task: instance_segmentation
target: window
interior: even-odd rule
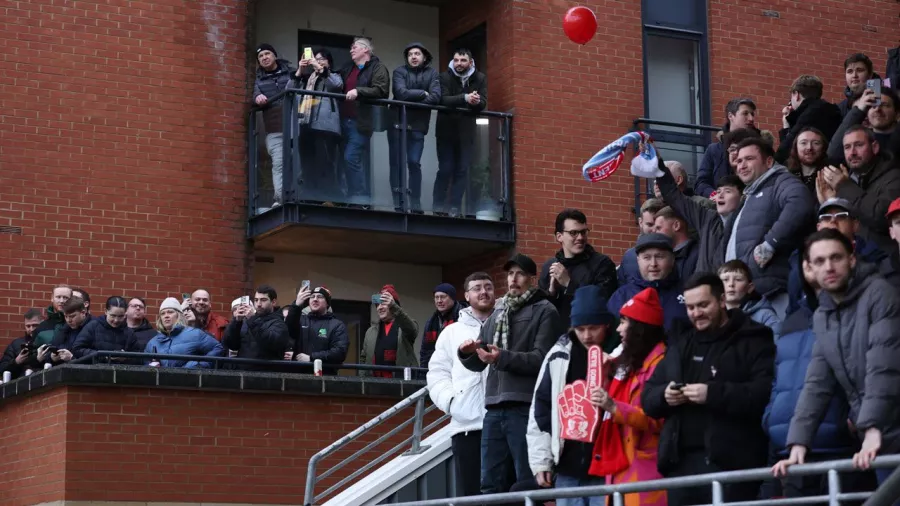
[[[700,105],[699,66],[699,41],[688,38],[677,38],[654,34],[648,34],[646,38],[647,84],[647,114],[650,119],[687,124],[697,124],[701,117]],[[686,132],[693,132],[692,130],[669,127],[663,128]]]

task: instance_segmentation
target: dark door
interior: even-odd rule
[[[331,305],[334,316],[343,322],[347,329],[349,340],[349,346],[347,356],[345,363],[359,363],[360,359],[360,354],[366,330],[369,328],[371,320],[371,304],[367,302],[337,300],[333,300]],[[357,375],[356,371],[346,370],[341,370],[340,375]]]

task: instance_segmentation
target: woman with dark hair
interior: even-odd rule
[[[657,457],[662,421],[647,416],[641,406],[641,392],[666,352],[663,311],[656,289],[648,288],[633,297],[620,310],[620,323],[617,329],[623,344],[622,353],[606,366],[611,380],[606,388],[597,386],[591,393],[590,402],[602,411],[603,420],[594,444],[594,455],[589,471],[592,476],[606,477],[606,484],[628,483],[662,478],[657,469]],[[625,506],[664,506],[668,503],[665,490],[625,495]]]
[[[793,143],[787,165],[790,172],[799,177],[812,194],[816,195],[816,177],[818,173],[827,163],[827,153],[829,141],[822,132],[815,128],[809,126],[800,130]]]
[[[339,99],[308,95],[303,95],[299,103],[300,147],[302,182],[301,192],[303,199],[322,202],[331,200],[337,197],[337,162],[341,133]],[[338,72],[332,72],[333,58],[328,49],[318,48],[313,51],[314,57],[299,61],[300,84],[303,89],[310,91],[341,93],[343,89],[343,81]]]
[[[96,351],[117,351],[140,352],[134,332],[126,323],[126,313],[128,306],[128,302],[125,298],[118,296],[107,298],[105,306],[105,316],[96,318],[88,323],[81,331],[74,341],[73,353],[78,359]],[[125,362],[124,358],[110,358],[111,361]]]

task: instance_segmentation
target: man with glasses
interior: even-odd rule
[[[672,240],[664,234],[652,233],[639,238],[635,247],[640,275],[640,279],[632,281],[620,287],[609,299],[608,308],[618,321],[621,307],[640,292],[651,287],[657,290],[664,313],[664,326],[668,331],[672,331],[676,322],[688,322],[682,291],[682,281],[678,276]],[[618,345],[617,339],[607,339],[604,343],[604,349]]]
[[[288,307],[288,314],[285,320],[293,343],[292,352],[285,352],[285,359],[306,362],[322,360],[323,364],[342,364],[346,358],[349,345],[349,337],[345,324],[334,316],[330,310],[332,294],[324,285],[311,290],[305,285],[298,293],[295,302]],[[337,370],[325,370],[330,374],[336,374]],[[308,305],[309,311],[303,311]]]
[[[858,260],[875,265],[880,265],[888,255],[875,243],[868,241],[858,235],[859,221],[853,205],[845,199],[834,198],[826,201],[819,207],[816,226],[817,230],[834,229],[838,231],[854,244],[854,253]],[[802,280],[802,264],[801,251],[797,250],[791,257],[791,271],[788,282],[788,289],[790,298],[789,315],[798,308],[798,302],[803,297]]]
[[[139,349],[144,350],[147,344],[158,332],[154,325],[149,322],[146,318],[146,303],[142,298],[134,297],[129,300],[128,307],[126,311],[126,323],[135,335]]]
[[[555,224],[555,239],[562,246],[554,257],[547,260],[542,267],[539,282],[540,288],[549,294],[548,299],[556,308],[565,327],[569,326],[571,306],[575,291],[581,286],[596,285],[600,287],[604,298],[609,298],[618,286],[616,267],[610,258],[595,250],[588,242],[589,230],[585,214],[578,209],[566,209],[558,214]]]
[[[460,310],[458,320],[443,329],[437,339],[426,377],[430,397],[438,408],[452,417],[449,426],[452,433],[451,442],[455,463],[457,496],[479,495],[480,489],[482,424],[484,417],[484,400],[486,369],[480,373],[467,369],[458,357],[457,350],[464,343],[476,341],[484,324],[494,313],[495,297],[492,279],[486,272],[475,272],[464,281],[465,298],[469,306]]]

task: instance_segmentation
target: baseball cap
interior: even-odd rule
[[[533,276],[537,276],[537,268],[535,262],[529,257],[521,253],[517,253],[506,262],[503,267],[504,271],[508,271],[513,265],[519,266],[526,274]]]
[[[634,249],[636,254],[640,253],[644,250],[650,248],[657,248],[667,250],[671,252],[674,251],[672,240],[666,235],[659,233],[652,233],[643,235],[638,239]]]
[[[841,198],[832,198],[827,200],[819,206],[817,216],[822,214],[826,208],[836,207],[842,209],[848,212],[852,218],[856,218],[856,214],[853,206],[848,200]],[[900,209],[900,206],[897,207]]]
[[[900,212],[900,198],[898,198],[893,201],[892,201],[886,214],[886,218],[890,219],[893,214],[899,212]]]

